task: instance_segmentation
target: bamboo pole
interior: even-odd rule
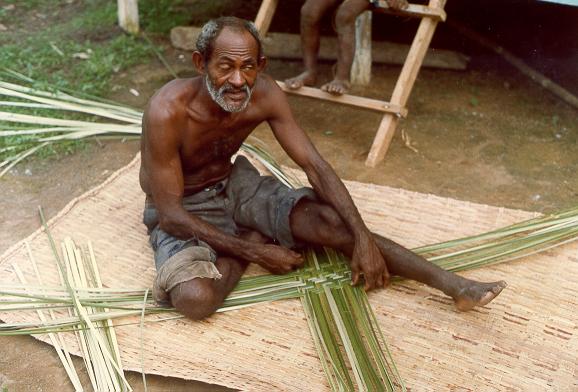
[[[487,48],[497,53],[509,63],[535,82],[561,99],[578,110],[578,98],[567,90],[531,67],[507,50],[485,37],[460,23],[450,20],[447,24],[468,38],[482,46]]]

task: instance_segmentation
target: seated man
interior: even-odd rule
[[[152,97],[143,117],[142,157],[140,184],[147,196],[143,222],[148,226],[158,274],[155,283],[155,300],[169,302],[189,318],[201,319],[214,313],[239,280],[248,264],[253,261],[274,273],[286,273],[303,264],[302,256],[292,250],[296,243],[326,246],[340,250],[350,257],[353,284],[360,283],[362,274],[366,290],[383,287],[388,283],[390,273],[423,282],[442,291],[454,299],[458,308],[464,310],[488,303],[505,287],[505,282],[479,283],[445,271],[393,242],[369,232],[344,185],[327,162],[322,158],[293,117],[285,95],[271,77],[261,73],[266,61],[262,54],[259,36],[252,23],[232,17],[224,17],[207,23],[199,36],[193,62],[201,76],[170,81]],[[268,122],[280,144],[291,158],[305,171],[313,188],[291,190],[272,177],[261,176],[245,157],[239,157],[231,164],[231,159],[251,132],[263,121]]]
[[[345,0],[338,8],[335,17],[335,25],[338,35],[338,57],[334,79],[320,88],[325,91],[335,95],[345,94],[350,89],[350,72],[355,51],[355,19],[363,12],[370,9],[377,0]],[[301,38],[305,71],[299,75],[284,82],[289,89],[300,89],[303,85],[310,86],[316,84],[317,74],[317,59],[320,43],[320,26],[323,16],[341,0],[307,0],[301,10]],[[408,5],[407,0],[386,0],[390,8],[397,9],[405,9]]]

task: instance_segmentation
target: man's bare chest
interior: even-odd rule
[[[232,156],[238,151],[245,140],[252,132],[261,121],[244,121],[244,122],[233,124],[219,124],[213,127],[207,127],[203,129],[189,129],[184,132],[180,152],[182,165],[185,171],[194,170],[213,163],[228,162]]]

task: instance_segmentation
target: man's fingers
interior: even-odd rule
[[[390,276],[388,272],[389,271],[385,271],[383,275],[383,287],[387,287],[389,285],[390,281]]]
[[[352,283],[353,285],[357,285],[359,282],[360,275],[359,271],[352,271]]]
[[[365,279],[364,290],[367,291],[368,291],[374,288],[375,286],[375,276],[369,273],[364,273],[364,281]]]
[[[298,253],[294,253],[294,260],[293,265],[296,267],[298,267],[304,264],[305,261],[304,256]]]
[[[380,274],[376,277],[376,284],[375,288],[382,288],[383,286],[383,276],[384,275]]]

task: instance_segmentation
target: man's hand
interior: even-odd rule
[[[354,248],[350,265],[352,272],[352,283],[355,285],[359,283],[360,275],[363,272],[365,283],[364,289],[367,291],[377,288],[387,286],[389,282],[389,273],[384,259],[374,240],[370,234],[364,234],[357,239]]]
[[[403,10],[407,8],[409,4],[407,0],[386,0],[388,6],[394,10]]]
[[[302,255],[281,246],[268,244],[256,246],[252,251],[253,256],[250,261],[260,265],[275,274],[285,274],[290,272],[301,266],[304,262]]]

